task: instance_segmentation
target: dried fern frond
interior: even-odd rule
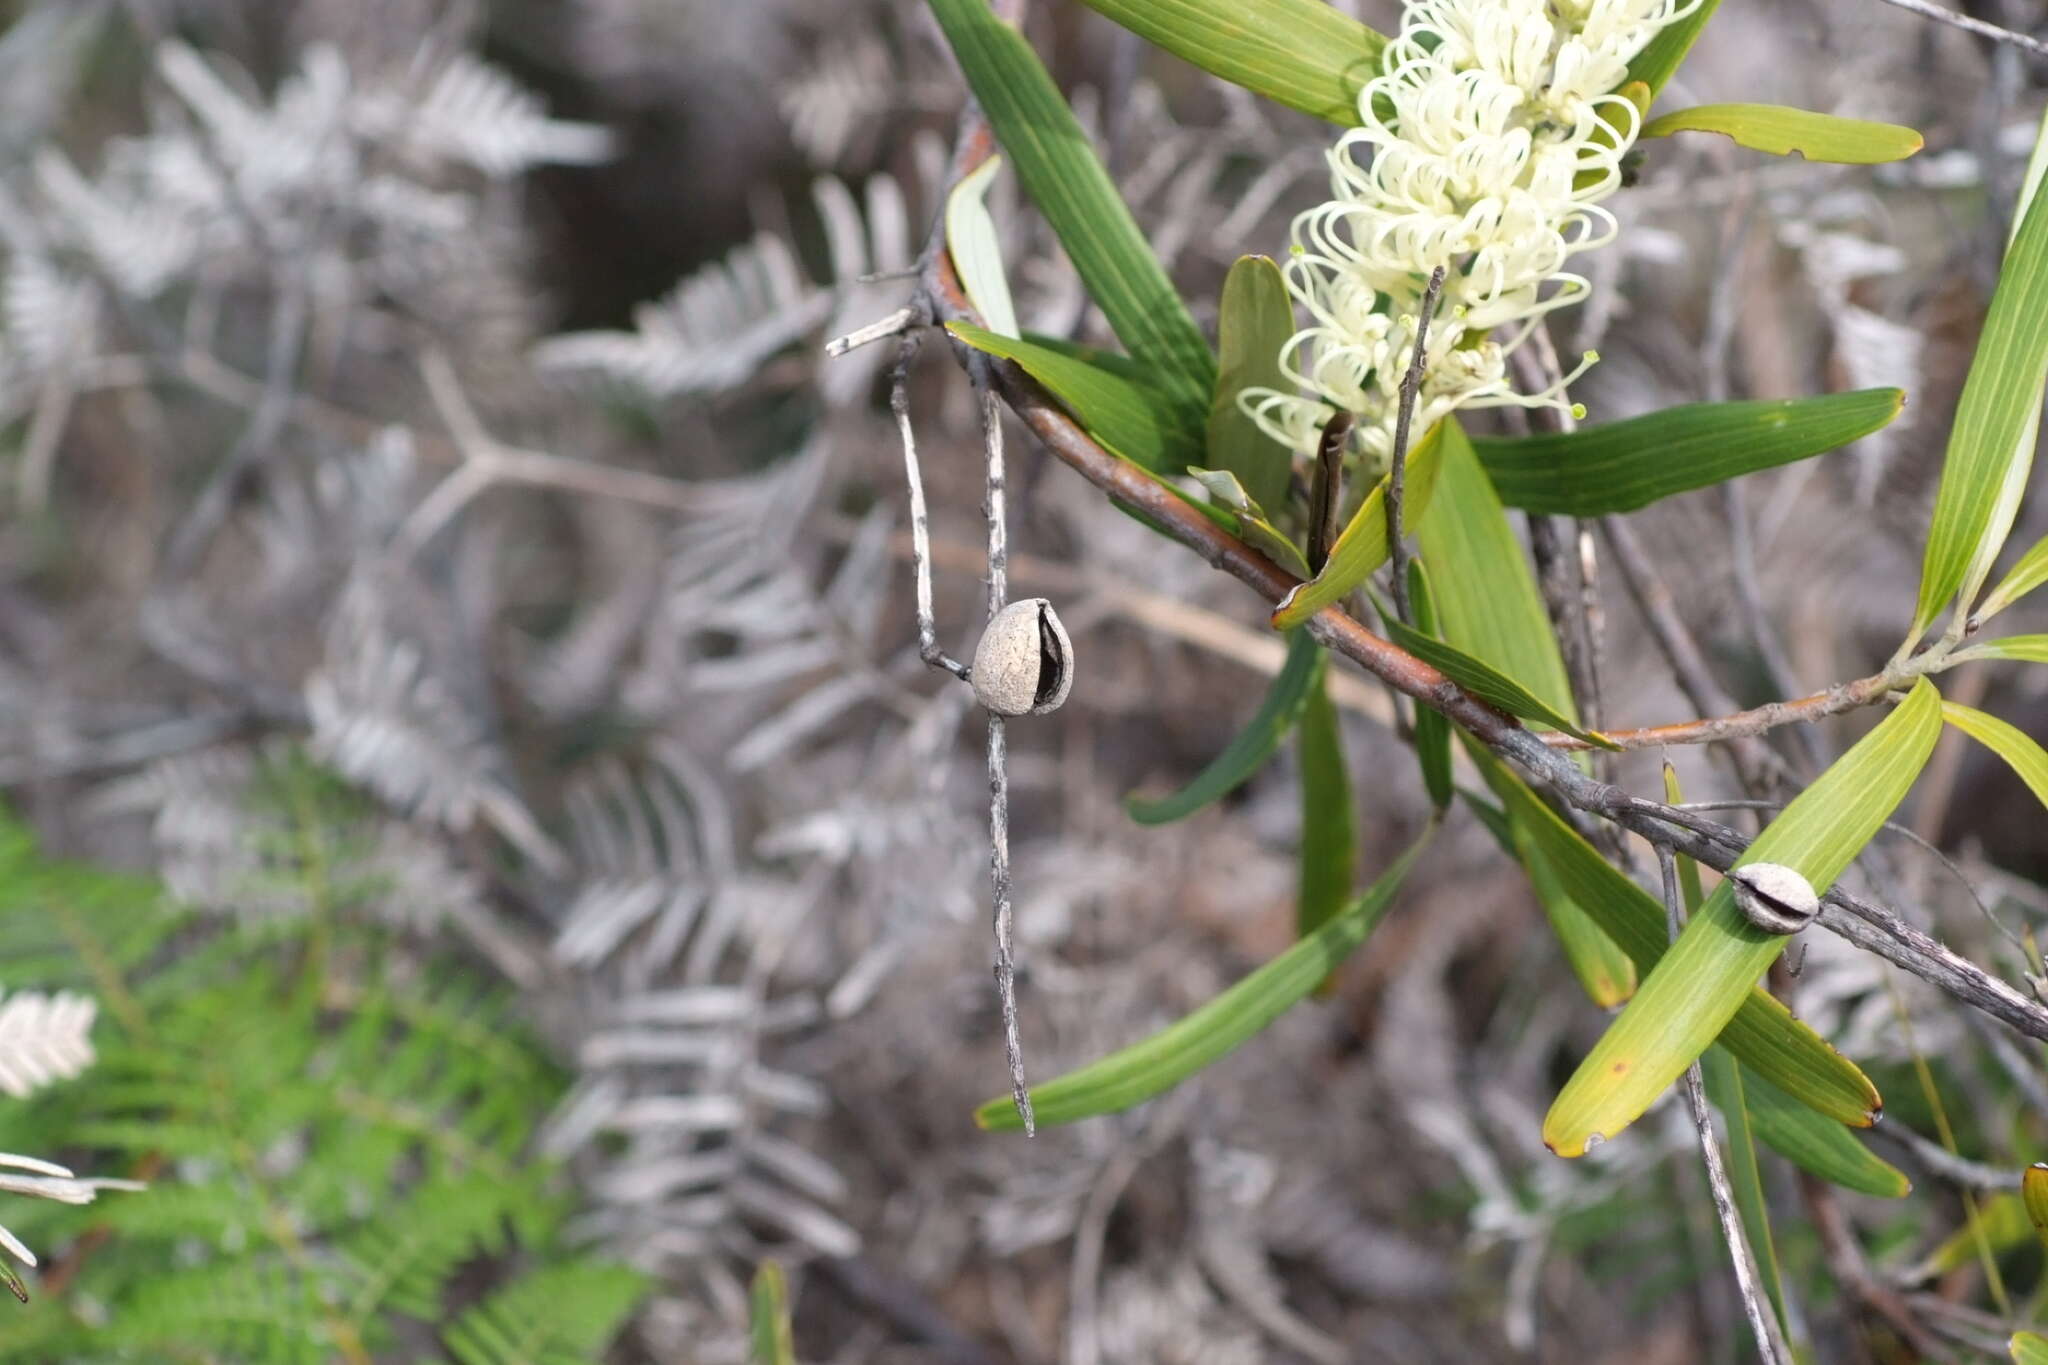
[[[534,363],[544,372],[609,381],[658,397],[725,390],[748,380],[763,360],[821,324],[830,305],[829,295],[809,281],[786,243],[765,231],[716,262],[687,277],[665,297],[635,310],[635,330],[572,333],[550,338],[535,348]]]
[[[84,995],[62,991],[48,994],[22,990],[0,1001],[0,1091],[19,1100],[46,1086],[81,1073],[95,1058],[89,1035],[98,1009],[95,1001]]]

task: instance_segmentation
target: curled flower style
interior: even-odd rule
[[[1380,75],[1359,94],[1360,126],[1346,132],[1328,154],[1333,198],[1295,218],[1287,277],[1291,293],[1312,320],[1284,348],[1281,365],[1303,392],[1248,389],[1239,401],[1269,435],[1300,452],[1313,451],[1320,429],[1338,410],[1353,413],[1363,453],[1376,465],[1390,456],[1401,380],[1412,354],[1418,313],[1431,271],[1443,265],[1447,277],[1429,333],[1417,431],[1459,408],[1503,405],[1569,407],[1566,388],[1594,358],[1539,393],[1518,393],[1507,379],[1507,359],[1548,311],[1583,300],[1591,285],[1566,267],[1573,256],[1613,240],[1616,221],[1599,203],[1621,185],[1623,156],[1640,130],[1640,110],[1618,92],[1630,61],[1660,29],[1692,12],[1701,0],[1408,0],[1400,34],[1385,48]]]

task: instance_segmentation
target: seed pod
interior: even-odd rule
[[[1048,599],[1031,598],[1014,601],[999,611],[989,623],[977,647],[971,668],[971,683],[979,703],[995,715],[1010,717],[1053,711],[1064,702],[1072,685],[1072,653],[1070,640]]]
[[[1791,867],[1769,863],[1753,863],[1735,869],[1729,873],[1737,906],[1750,924],[1764,932],[1777,935],[1791,935],[1803,929],[1817,914],[1820,902],[1807,879]]]

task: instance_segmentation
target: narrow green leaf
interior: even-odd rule
[[[1281,350],[1295,330],[1294,311],[1281,270],[1268,256],[1244,256],[1233,265],[1222,288],[1218,330],[1219,371],[1207,425],[1208,465],[1235,473],[1247,493],[1269,515],[1286,509],[1292,466],[1292,453],[1263,432],[1239,406],[1236,398],[1246,387],[1292,388],[1280,367]]]
[[[1709,1048],[1701,1059],[1704,1086],[1708,1099],[1722,1114],[1727,1131],[1728,1177],[1745,1235],[1778,1323],[1783,1330],[1787,1323],[1781,1273],[1769,1218],[1769,1207],[1757,1159],[1743,1077],[1737,1063],[1719,1046]]]
[[[2024,635],[1997,639],[1973,646],[1964,653],[1971,659],[2001,659],[2032,662],[2048,662],[2048,635]]]
[[[1559,1094],[1544,1123],[1544,1140],[1559,1155],[1576,1156],[1627,1127],[1716,1038],[1753,991],[1756,979],[1786,947],[1787,939],[1750,926],[1734,905],[1731,885],[1720,885]],[[1741,862],[1771,861],[1795,868],[1820,892],[1826,889],[1872,837],[1913,784],[1940,733],[1941,703],[1932,685],[1921,679],[1898,707],[1774,819],[1747,851]]]
[[[1413,742],[1422,771],[1426,789],[1435,808],[1440,811],[1447,807],[1453,796],[1453,775],[1450,723],[1439,711],[1418,704],[1414,711]],[[1418,631],[1438,638],[1440,629],[1432,591],[1422,560],[1418,558],[1410,563],[1409,596]]]
[[[1637,418],[1520,438],[1474,438],[1473,444],[1502,502],[1530,512],[1587,517],[1632,511],[1667,497],[1831,451],[1883,428],[1901,412],[1905,395],[1898,389],[1874,389],[1809,398],[1679,405]]]
[[[1363,500],[1333,546],[1328,560],[1317,577],[1295,589],[1275,609],[1270,620],[1276,628],[1286,629],[1301,624],[1324,607],[1338,601],[1365,582],[1389,557],[1386,503],[1387,478],[1382,478]],[[1409,451],[1404,478],[1404,525],[1415,526],[1432,501],[1441,458],[1456,422],[1445,418]]]
[[[2048,1246],[2048,1163],[2037,1162],[2029,1166],[2022,1174],[2021,1199],[2029,1221],[2042,1240],[2044,1246]]]
[[[2011,1356],[2016,1365],[2048,1365],[2048,1339],[2036,1333],[2023,1331],[2014,1334],[2010,1342]]]
[[[1356,846],[1352,798],[1336,710],[1327,694],[1326,675],[1319,671],[1311,687],[1301,719],[1299,737],[1302,807],[1299,895],[1297,905],[1297,935],[1304,938],[1332,918],[1352,895],[1356,876]]]
[[[962,284],[971,302],[996,334],[1013,338],[1020,335],[1003,262],[999,235],[984,198],[1001,165],[1001,157],[991,157],[957,184],[948,198],[946,213],[947,246]]]
[[[1161,1093],[1234,1050],[1307,995],[1375,929],[1435,830],[1435,821],[1368,889],[1317,930],[1195,1011],[1151,1037],[1030,1091],[1039,1126],[1054,1125],[1123,1110]],[[984,1129],[1011,1130],[1022,1126],[1008,1095],[985,1102],[976,1112],[975,1120]]]
[[[950,323],[947,330],[975,349],[1014,361],[1055,396],[1096,440],[1109,450],[1157,475],[1178,474],[1201,455],[1200,428],[1189,425],[1187,410],[1160,389],[1094,360],[1029,339],[1008,337],[964,323]]]
[[[2048,197],[2032,193],[2021,201],[2018,227],[2007,252],[1951,428],[1925,554],[1922,581],[1911,634],[1916,640],[1953,598],[1974,595],[2008,532],[2032,464],[2048,365],[2048,328],[2039,325],[2048,312]],[[2037,189],[2044,135],[2029,171],[2030,187]]]
[[[1911,1183],[1903,1173],[1871,1152],[1851,1129],[1820,1114],[1745,1068],[1742,1075],[1746,1105],[1758,1139],[1802,1168],[1846,1189],[1876,1197],[1901,1198],[1911,1191]],[[1708,1057],[1720,1052],[1718,1047],[1709,1049]]]
[[[1643,138],[1663,137],[1683,132],[1705,132],[1726,135],[1740,146],[1780,156],[1799,154],[1812,161],[1846,164],[1878,164],[1906,159],[1924,148],[1924,137],[1914,129],[1905,126],[1843,118],[1793,107],[1753,104],[1719,104],[1690,107],[1651,120],[1640,131]]]
[[[2007,763],[2024,782],[2043,805],[2048,807],[2048,753],[2038,741],[2008,722],[1979,710],[1951,702],[1942,702],[1941,718],[1989,748]]]
[[[780,1265],[773,1260],[763,1260],[757,1268],[751,1287],[750,1306],[752,1353],[754,1365],[796,1365],[788,1308],[786,1279]]]
[[[1785,1005],[1764,991],[1751,988],[1719,1035],[1720,1042],[1755,1074],[1768,1079],[1787,1094],[1837,1123],[1868,1127],[1883,1109],[1878,1091],[1860,1069],[1789,1012]],[[1633,959],[1642,971],[1652,973],[1670,946],[1662,901],[1615,868],[1530,788],[1495,760],[1486,776],[1512,817],[1535,835],[1567,891]]]
[[[1084,0],[1091,8],[1198,67],[1287,106],[1344,125],[1358,124],[1357,93],[1378,73],[1385,37],[1320,0]]]
[[[984,0],[929,0],[930,6],[1025,189],[1048,220],[1090,292],[1131,355],[1150,369],[1155,385],[1192,414],[1191,422],[1198,430],[1206,416],[1215,381],[1215,362],[1201,333],[1145,239],[1056,85],[1022,35],[994,15]]]
[[[1616,748],[1596,732],[1585,731],[1513,679],[1459,649],[1424,635],[1394,619],[1383,621],[1389,640],[1436,668],[1474,696],[1507,713],[1542,724],[1602,747]]]
[[[1644,83],[1653,95],[1662,89],[1679,67],[1706,24],[1718,7],[1720,0],[1703,0],[1699,7],[1684,18],[1661,29],[1630,63],[1625,80]]]
[[[2048,581],[2048,537],[2044,537],[2030,548],[2012,568],[2005,577],[1986,597],[1974,615],[1980,621],[1986,620]]]
[[[1634,963],[1569,894],[1555,870],[1528,830],[1518,823],[1511,823],[1510,832],[1516,854],[1577,977],[1588,997],[1603,1009],[1617,1009],[1632,996],[1638,981]]]
[[[1298,577],[1308,577],[1310,572],[1303,551],[1269,520],[1263,507],[1251,498],[1235,475],[1228,471],[1191,467],[1185,473],[1203,486],[1213,508],[1227,509],[1235,521],[1234,530],[1237,535]]]
[[[1291,636],[1286,660],[1251,723],[1193,780],[1174,794],[1154,800],[1128,796],[1125,807],[1133,820],[1143,825],[1160,825],[1181,819],[1232,791],[1265,764],[1301,718],[1311,696],[1316,693],[1328,657],[1304,630]]]
[[[1475,450],[1455,421],[1447,419],[1437,492],[1425,514],[1410,519],[1430,572],[1443,641],[1511,678],[1571,723],[1577,719],[1569,681],[1535,578],[1494,487]]]

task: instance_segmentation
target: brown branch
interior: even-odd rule
[[[1367,629],[1335,604],[1308,621],[1310,636],[1396,690],[1443,714],[1496,754],[1555,790],[1567,803],[1726,872],[1749,846],[1739,832],[1690,812],[1633,797],[1621,788],[1584,774],[1562,750],[1579,744],[1536,734],[1474,697],[1436,669]],[[993,389],[1053,455],[1119,503],[1143,515],[1210,565],[1239,579],[1269,603],[1279,603],[1302,583],[1245,542],[1212,523],[1167,484],[1103,449],[1030,376],[1010,362],[987,357]],[[1826,895],[1819,918],[1823,926],[2033,1038],[2048,1040],[2048,1008],[1951,951],[1889,910],[1836,888]],[[1874,703],[1929,666],[1930,656],[1921,656],[1892,671],[1804,698],[1714,719],[1622,733],[1614,737],[1628,749],[1752,736],[1778,725],[1814,720]],[[935,321],[979,321],[944,247],[942,218],[924,254],[920,289]],[[984,116],[970,109],[956,145],[950,183],[956,183],[994,153],[996,140]],[[963,363],[971,352],[956,340]]]

